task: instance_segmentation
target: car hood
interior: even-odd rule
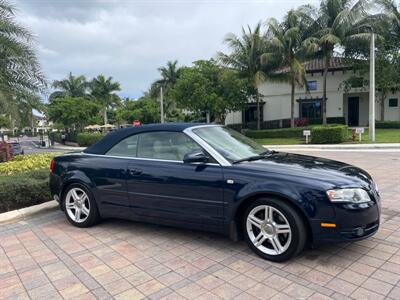
[[[254,171],[273,173],[290,176],[315,179],[316,182],[325,182],[334,187],[362,187],[368,189],[372,188],[372,177],[366,172],[359,168],[342,162],[318,157],[280,152],[275,152],[265,158],[265,159],[241,163],[241,167],[248,168]]]

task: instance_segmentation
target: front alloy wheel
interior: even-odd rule
[[[306,230],[302,219],[294,209],[283,201],[279,199],[259,199],[246,209],[243,227],[245,236],[250,248],[260,256],[269,260],[276,261],[284,261],[297,254],[304,248],[306,237]]]

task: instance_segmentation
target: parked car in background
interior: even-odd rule
[[[11,145],[13,156],[18,155],[22,155],[24,154],[24,150],[22,148],[20,143],[18,142],[9,142],[10,146]]]
[[[51,164],[50,184],[52,193],[64,211],[69,222],[78,227],[92,226],[102,218],[116,217],[193,229],[200,229],[229,235],[234,240],[244,238],[252,250],[262,257],[274,261],[284,261],[301,252],[307,243],[338,242],[353,241],[369,237],[378,230],[380,217],[380,199],[377,187],[368,173],[356,167],[340,162],[316,157],[270,151],[239,133],[223,126],[186,123],[182,124],[160,124],[123,128],[107,135],[101,140],[80,153],[72,153],[55,157]]]

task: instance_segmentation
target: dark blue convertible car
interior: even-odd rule
[[[51,191],[65,213],[69,222],[78,227],[92,226],[102,218],[115,217],[222,233],[236,240],[244,238],[254,252],[268,260],[283,261],[301,252],[306,243],[353,241],[371,236],[379,229],[380,201],[377,187],[368,173],[358,168],[341,162],[315,157],[271,151],[266,149],[237,132],[219,125],[188,124],[159,124],[120,129],[107,135],[100,141],[80,153],[72,153],[56,157],[51,164]]]

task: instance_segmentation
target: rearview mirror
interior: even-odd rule
[[[195,150],[195,151],[185,154],[184,159],[183,158],[184,163],[206,163],[208,160],[209,159],[207,155],[201,150]]]

